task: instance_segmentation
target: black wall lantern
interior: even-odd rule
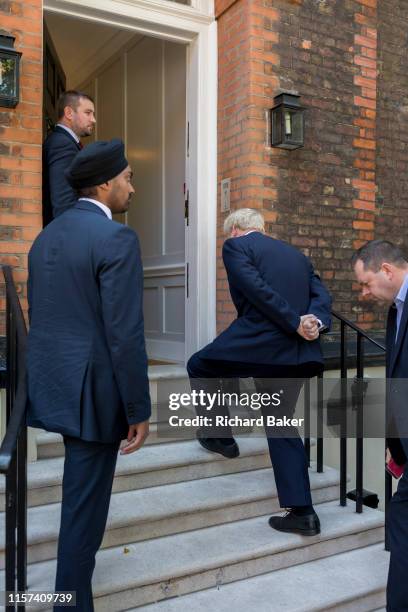
[[[275,105],[271,110],[271,146],[292,150],[304,146],[304,108],[300,103],[300,96],[295,94],[283,93],[274,98]]]
[[[19,74],[20,60],[22,53],[15,50],[14,45],[15,37],[0,32],[0,106],[4,107],[15,108],[19,101]]]

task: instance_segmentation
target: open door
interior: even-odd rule
[[[187,45],[139,34],[89,21],[67,18],[53,14],[45,14],[47,24],[45,46],[48,50],[50,68],[48,73],[66,75],[67,88],[83,91],[94,98],[97,122],[94,133],[95,140],[120,138],[125,142],[127,157],[134,173],[133,181],[135,192],[128,213],[115,216],[115,221],[125,223],[137,232],[140,240],[144,272],[144,297],[145,331],[148,356],[153,362],[184,363],[185,351],[185,319],[186,297],[185,264],[185,200],[184,187],[186,180],[186,109]],[[46,122],[51,124],[55,122],[55,99],[47,92],[45,103]],[[85,139],[83,143],[86,147],[92,139]]]
[[[43,140],[53,128],[57,121],[57,102],[60,95],[66,88],[66,76],[48,30],[46,23],[44,21],[44,66],[43,81],[44,85],[43,108]]]

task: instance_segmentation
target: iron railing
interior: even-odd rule
[[[386,349],[384,345],[368,335],[365,331],[336,311],[332,311],[332,315],[340,324],[340,408],[340,502],[341,506],[347,506],[347,459],[348,425],[347,421],[348,408],[351,403],[355,412],[356,450],[355,494],[356,512],[361,514],[364,504],[364,465],[363,461],[364,443],[364,434],[363,410],[364,394],[365,350],[365,342],[369,343],[377,349],[381,355],[385,354]],[[317,472],[323,472],[323,414],[324,408],[323,373],[317,379],[317,425],[316,456]],[[304,399],[305,429],[305,448],[310,464],[310,381],[306,381]],[[384,492],[385,510],[387,514],[388,505],[392,495],[392,478],[389,473],[384,470],[385,474]],[[350,333],[355,334],[356,346],[356,352],[352,359],[348,352],[348,337]],[[353,382],[354,392],[350,393],[349,388],[348,370],[351,366],[356,369],[356,375]]]
[[[6,388],[6,418],[7,426],[5,435],[0,448],[0,473],[5,474],[6,485],[5,490],[6,549],[5,556],[5,590],[12,593],[27,591],[27,440],[26,413],[27,397],[25,355],[26,351],[27,329],[10,267],[2,266],[6,289],[6,333],[7,337]],[[16,604],[6,605],[6,610],[16,610]],[[26,609],[20,603],[19,609]]]

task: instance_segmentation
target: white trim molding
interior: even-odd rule
[[[163,38],[177,42],[189,42],[198,34],[203,26],[207,26],[214,21],[213,9],[206,13],[194,7],[167,0],[44,0],[44,10],[68,16],[91,20],[125,29],[136,30],[145,35]],[[199,0],[201,6],[206,0]]]
[[[189,271],[188,285],[189,289],[186,313],[186,361],[192,353],[203,347],[214,338],[216,331],[216,230],[217,208],[217,26],[215,21],[198,37],[189,45],[188,71],[187,115],[190,126],[189,133],[189,156],[187,160],[187,186],[189,190],[189,226],[186,230],[186,260]]]

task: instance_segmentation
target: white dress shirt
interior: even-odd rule
[[[64,125],[65,124],[58,123],[57,126],[62,128],[68,132],[75,140],[78,144],[80,143],[80,139],[78,137],[72,129]]]
[[[408,274],[406,274],[404,280],[394,301],[397,310],[396,329],[396,333],[395,342],[397,339],[403,311],[406,297],[408,289]]]
[[[108,218],[112,220],[112,213],[110,209],[104,204],[94,199],[90,198],[81,197],[80,199],[79,197],[79,201],[88,201],[94,204],[100,208],[106,215]]]

